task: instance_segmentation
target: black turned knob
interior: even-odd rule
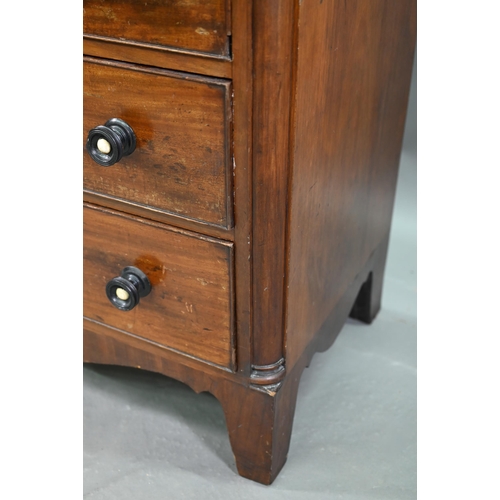
[[[120,161],[122,157],[130,155],[136,149],[136,137],[134,131],[127,123],[120,119],[116,118],[112,118],[105,123],[105,125],[100,125],[91,130],[88,135],[86,146],[87,151],[94,161],[103,166],[110,166]]]
[[[123,311],[130,311],[140,302],[140,298],[148,295],[151,291],[151,283],[145,274],[140,270],[135,267],[129,266],[123,269],[120,276],[114,278],[109,281],[106,286],[106,293],[108,298],[114,306]]]

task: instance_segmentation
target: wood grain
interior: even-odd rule
[[[253,66],[254,81],[253,102],[253,215],[252,256],[253,268],[253,365],[271,365],[283,357],[283,330],[286,208],[289,159],[289,136],[290,104],[292,84],[292,59],[293,3],[286,0],[256,0],[253,4]]]
[[[289,222],[288,300],[286,308],[286,358],[288,366],[292,366],[383,239],[387,237],[390,226],[411,74],[416,33],[415,22],[416,5],[413,0],[361,0],[349,2],[303,0],[299,5],[296,80],[292,145],[292,177]]]
[[[232,25],[239,35],[233,37],[233,55],[236,62],[233,67],[233,179],[235,204],[234,209],[235,274],[236,282],[236,315],[238,342],[237,347],[238,372],[248,378],[251,371],[252,343],[252,237],[252,177],[253,173],[252,162],[252,126],[253,86],[252,3],[245,0],[232,0]]]
[[[196,391],[210,391],[222,404],[239,474],[264,484],[273,482],[287,458],[300,376],[315,352],[329,348],[349,316],[371,323],[379,309],[415,41],[415,0],[252,0],[232,0],[231,9],[225,8],[226,27],[233,26],[231,61],[221,43],[218,49],[157,45],[152,40],[133,41],[138,25],[127,28],[126,40],[111,39],[109,33],[86,36],[86,45],[97,56],[140,63],[151,67],[87,58],[85,110],[90,106],[91,128],[118,114],[138,131],[138,151],[109,169],[90,165],[86,195],[92,202],[145,217],[141,219],[94,205],[85,208],[85,311],[84,358],[86,362],[113,363],[157,371],[189,384]],[[144,269],[154,282],[153,291],[132,312],[117,311],[106,299],[103,287],[128,264]],[[146,36],[152,37],[159,26],[142,11],[133,15],[138,23],[149,23]],[[180,164],[190,168],[184,173],[168,167]],[[193,75],[227,76],[231,81]],[[191,74],[152,68],[164,66]],[[185,28],[193,19],[184,13]],[[179,35],[180,45],[190,38]]]
[[[231,154],[230,150],[231,84],[224,80],[190,76],[184,74],[120,63],[112,63],[86,57],[84,67],[84,100],[83,147],[90,130],[113,117],[125,120],[134,130],[137,137],[137,149],[130,155],[111,167],[103,167],[94,162],[84,149],[84,188],[88,191],[148,206],[176,215],[224,227],[232,227]]]
[[[163,346],[232,370],[235,366],[233,322],[233,265],[232,244],[182,231],[145,220],[122,215],[112,211],[87,206],[84,210],[84,316],[92,320],[139,337],[146,338]],[[110,303],[105,293],[106,282],[119,275],[125,266],[135,266],[147,275],[153,286],[152,292],[131,311],[120,311]]]
[[[83,53],[89,56],[100,57],[113,60],[135,63],[173,70],[229,79],[232,77],[232,63],[230,59],[209,57],[203,54],[189,52],[136,43],[132,44],[121,42],[117,40],[98,37],[87,37],[83,38]]]
[[[145,42],[150,44],[208,53],[220,56],[230,56],[228,36],[231,34],[229,0],[148,0],[147,4],[134,0],[83,0],[83,29],[85,34],[103,36],[120,40]]]
[[[205,235],[229,241],[235,241],[235,227],[228,229],[204,223],[194,220],[169,214],[163,211],[153,209],[152,207],[144,207],[143,205],[124,200],[120,200],[100,194],[95,194],[85,190],[83,196],[83,201],[91,204],[102,205],[115,210],[135,215],[139,217],[153,220],[185,229],[196,232],[201,232]]]

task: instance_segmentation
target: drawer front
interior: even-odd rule
[[[113,118],[118,118],[131,125],[136,137],[136,150],[112,166],[104,167],[95,162],[84,148],[84,188],[91,192],[152,208],[163,212],[227,228],[232,226],[232,215],[230,163],[230,84],[223,80],[189,76],[163,70],[146,69],[126,64],[111,64],[88,59],[84,64],[84,103],[83,142],[85,147],[89,131]]]
[[[84,212],[84,316],[89,319],[139,337],[229,370],[234,370],[233,298],[233,248],[232,244],[182,231],[152,222],[85,205]],[[146,274],[152,286],[151,291],[130,311],[118,310],[107,298],[105,286],[127,266],[134,266]]]
[[[115,39],[124,42],[138,42],[176,49],[198,52],[220,57],[229,57],[229,43],[230,27],[229,0],[150,0],[146,3],[135,0],[83,0],[83,20],[84,34]]]

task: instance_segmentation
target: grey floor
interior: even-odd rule
[[[401,162],[384,288],[382,311],[371,326],[349,320],[331,349],[315,356],[309,369],[305,370],[301,380],[288,461],[273,485],[268,488],[237,476],[221,407],[216,399],[207,394],[197,395],[186,386],[166,377],[133,369],[84,365],[84,497],[93,499],[150,500],[178,498],[217,499],[343,499],[350,500],[385,499],[415,499],[417,458],[416,441],[416,338],[417,334],[416,277],[416,69],[414,75]]]

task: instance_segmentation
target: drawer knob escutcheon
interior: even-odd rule
[[[106,294],[111,303],[120,310],[125,311],[129,311],[139,304],[141,298],[147,296],[151,291],[151,284],[148,278],[142,271],[132,265],[124,268],[119,276],[112,279],[106,284]]]
[[[136,147],[136,137],[132,128],[124,121],[118,118],[112,118],[103,125],[100,125],[91,130],[88,135],[86,146],[87,151],[92,159],[101,166],[110,166],[120,161],[123,157],[132,154]]]

